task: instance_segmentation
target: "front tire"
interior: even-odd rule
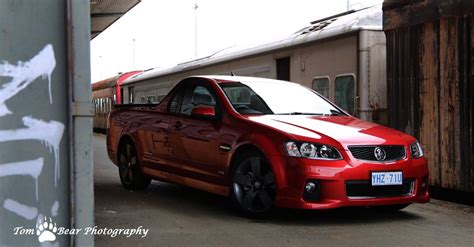
[[[127,141],[120,146],[118,163],[120,180],[124,188],[131,190],[142,190],[147,188],[151,182],[151,179],[142,174],[140,171],[136,149],[133,143]]]
[[[263,155],[257,152],[250,152],[237,158],[232,174],[232,179],[230,184],[231,198],[236,205],[246,216],[254,218],[259,218],[267,216],[273,210],[276,193],[275,177],[270,165]]]

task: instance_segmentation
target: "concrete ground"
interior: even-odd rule
[[[113,238],[106,235],[96,236],[96,246],[271,246],[429,246],[474,246],[474,208],[467,206],[434,200],[427,204],[412,205],[402,211],[393,213],[382,213],[364,209],[343,209],[323,211],[276,210],[270,219],[262,220],[253,220],[241,217],[233,211],[225,198],[181,186],[154,181],[146,191],[133,192],[123,189],[120,183],[117,169],[106,156],[105,136],[94,134],[95,223],[98,227],[117,228],[135,228],[139,226],[150,229],[148,235],[144,238],[137,236],[130,237],[120,236]]]

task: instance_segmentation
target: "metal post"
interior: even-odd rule
[[[135,38],[132,39],[133,45],[133,65],[132,69],[135,70],[136,67],[135,66],[136,53],[134,52],[136,52],[135,47]]]
[[[89,0],[75,1],[77,0],[68,0],[68,18],[69,22],[67,26],[68,38],[68,56],[69,68],[68,75],[71,129],[70,127],[71,143],[71,196],[71,226],[75,229],[85,229],[88,227],[93,227],[94,217],[93,182],[92,122],[93,108],[91,96],[90,57],[90,9]],[[71,242],[73,246],[93,246],[94,237],[90,234],[78,234],[72,236]]]
[[[197,12],[198,6],[196,2],[194,6],[195,14],[195,53],[194,55],[196,59],[198,55],[197,50],[197,42],[198,44],[197,37],[198,37],[197,34]]]

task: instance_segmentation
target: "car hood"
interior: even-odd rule
[[[348,116],[319,116],[297,115],[262,115],[260,116],[246,116],[249,120],[281,131],[290,134],[297,140],[306,140],[311,139],[314,141],[335,141],[342,145],[345,150],[350,145],[404,145],[416,139],[402,132],[383,126]],[[323,140],[328,138],[333,140]]]

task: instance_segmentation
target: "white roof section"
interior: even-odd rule
[[[296,32],[290,36],[284,39],[251,48],[232,48],[223,50],[209,56],[187,62],[181,63],[175,66],[168,68],[158,68],[147,70],[139,74],[133,76],[125,80],[123,84],[128,84],[152,78],[180,72],[233,60],[236,59],[290,47],[301,45],[352,32],[363,30],[383,31],[382,4],[359,10],[353,10],[337,15],[312,22],[310,26],[304,28]]]
[[[236,76],[220,75],[200,75],[198,76],[194,76],[196,77],[213,79],[225,81],[232,81],[246,83],[275,83],[290,84],[294,84],[301,85],[296,83],[280,80],[267,78],[255,77],[244,76],[240,76],[234,75]]]

